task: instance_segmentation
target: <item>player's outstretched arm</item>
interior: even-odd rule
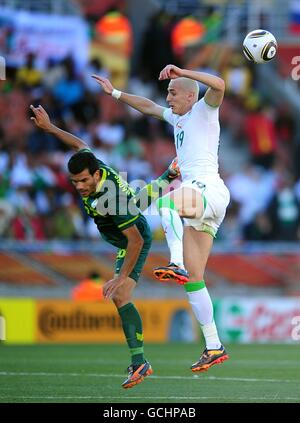
[[[206,102],[211,106],[216,107],[220,106],[223,100],[225,89],[225,83],[223,79],[217,76],[202,72],[194,71],[180,68],[174,65],[167,65],[160,73],[159,80],[171,79],[175,79],[181,77],[189,78],[195,80],[204,84],[209,87],[204,96]]]
[[[151,100],[144,97],[132,95],[127,93],[116,90],[108,79],[97,75],[91,75],[98,83],[102,88],[105,93],[125,103],[144,114],[155,117],[159,119],[163,119],[163,114],[164,108],[160,106]]]
[[[31,104],[30,108],[34,115],[31,119],[35,124],[40,129],[53,135],[65,144],[76,151],[78,151],[84,148],[89,148],[87,144],[83,141],[75,136],[67,132],[62,130],[51,123],[49,116],[45,109],[40,105],[37,107],[32,106]]]

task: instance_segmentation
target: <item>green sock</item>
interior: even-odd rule
[[[141,318],[133,303],[129,303],[118,309],[118,310],[122,323],[123,330],[125,335],[130,352],[132,360],[132,365],[137,365],[141,364],[145,362],[143,344],[142,322]]]

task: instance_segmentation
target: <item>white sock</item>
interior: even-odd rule
[[[205,340],[207,349],[219,349],[221,346],[221,344],[216,327],[213,316],[213,307],[212,303],[211,298],[206,287],[202,287],[204,288],[194,291],[190,292],[187,291],[188,298],[196,318],[200,324]]]
[[[165,233],[167,242],[170,252],[170,262],[171,262],[184,269],[183,258],[183,246],[182,242],[183,234],[183,225],[178,212],[169,208],[163,207],[159,209],[162,221],[162,225]]]
[[[220,349],[222,345],[221,344],[215,322],[213,319],[212,323],[207,324],[201,326],[202,331],[205,339],[206,345],[207,350],[213,349]]]

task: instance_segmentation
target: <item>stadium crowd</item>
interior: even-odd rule
[[[166,84],[158,82],[159,71],[169,62],[193,69],[206,69],[223,77],[226,83],[226,95],[221,111],[220,171],[231,192],[231,201],[226,218],[220,230],[218,239],[239,243],[248,240],[272,241],[276,240],[291,241],[300,240],[300,173],[298,164],[300,156],[297,123],[288,103],[274,105],[259,95],[259,83],[254,66],[247,63],[241,52],[220,44],[222,35],[221,18],[211,9],[201,25],[194,28],[197,37],[203,32],[201,42],[192,46],[185,45],[183,36],[186,24],[189,28],[191,23],[160,11],[152,17],[141,42],[139,60],[134,69],[130,68],[133,46],[132,29],[129,21],[122,11],[111,12],[124,27],[124,37],[112,50],[106,39],[108,11],[97,21],[90,20],[90,61],[84,69],[78,69],[71,55],[60,61],[51,58],[44,69],[37,66],[38,57],[30,51],[23,65],[18,67],[8,63],[6,80],[0,82],[0,237],[22,240],[98,238],[98,232],[91,219],[87,219],[81,204],[66,174],[66,164],[71,154],[54,138],[37,130],[30,121],[29,104],[43,105],[56,125],[78,136],[87,142],[98,158],[119,171],[127,173],[128,181],[144,180],[148,181],[157,177],[173,159],[175,152],[171,131],[167,124],[143,116],[103,94],[91,75],[95,73],[108,76],[118,89],[126,89],[130,93],[148,97],[165,106]],[[164,239],[158,215],[148,217],[156,238]],[[9,48],[7,36],[0,46],[1,54]]]

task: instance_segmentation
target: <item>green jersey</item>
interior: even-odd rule
[[[167,171],[160,177],[152,183],[148,184],[137,193],[116,171],[98,159],[100,175],[101,178],[95,193],[87,197],[82,198],[86,212],[94,221],[103,239],[115,246],[121,248],[127,248],[127,237],[121,232],[131,226],[136,225],[144,238],[151,238],[151,234],[149,226],[141,211],[146,209],[154,200],[161,196],[164,188],[173,180]],[[88,149],[84,149],[80,151],[93,152]]]
[[[147,224],[146,220],[133,200],[136,193],[123,178],[113,169],[105,164],[100,160],[98,160],[101,179],[97,187],[97,191],[93,194],[87,197],[82,198],[86,212],[89,216],[93,218],[98,229],[104,239],[115,246],[121,248],[126,248],[127,242],[127,237],[121,232],[135,224]]]

